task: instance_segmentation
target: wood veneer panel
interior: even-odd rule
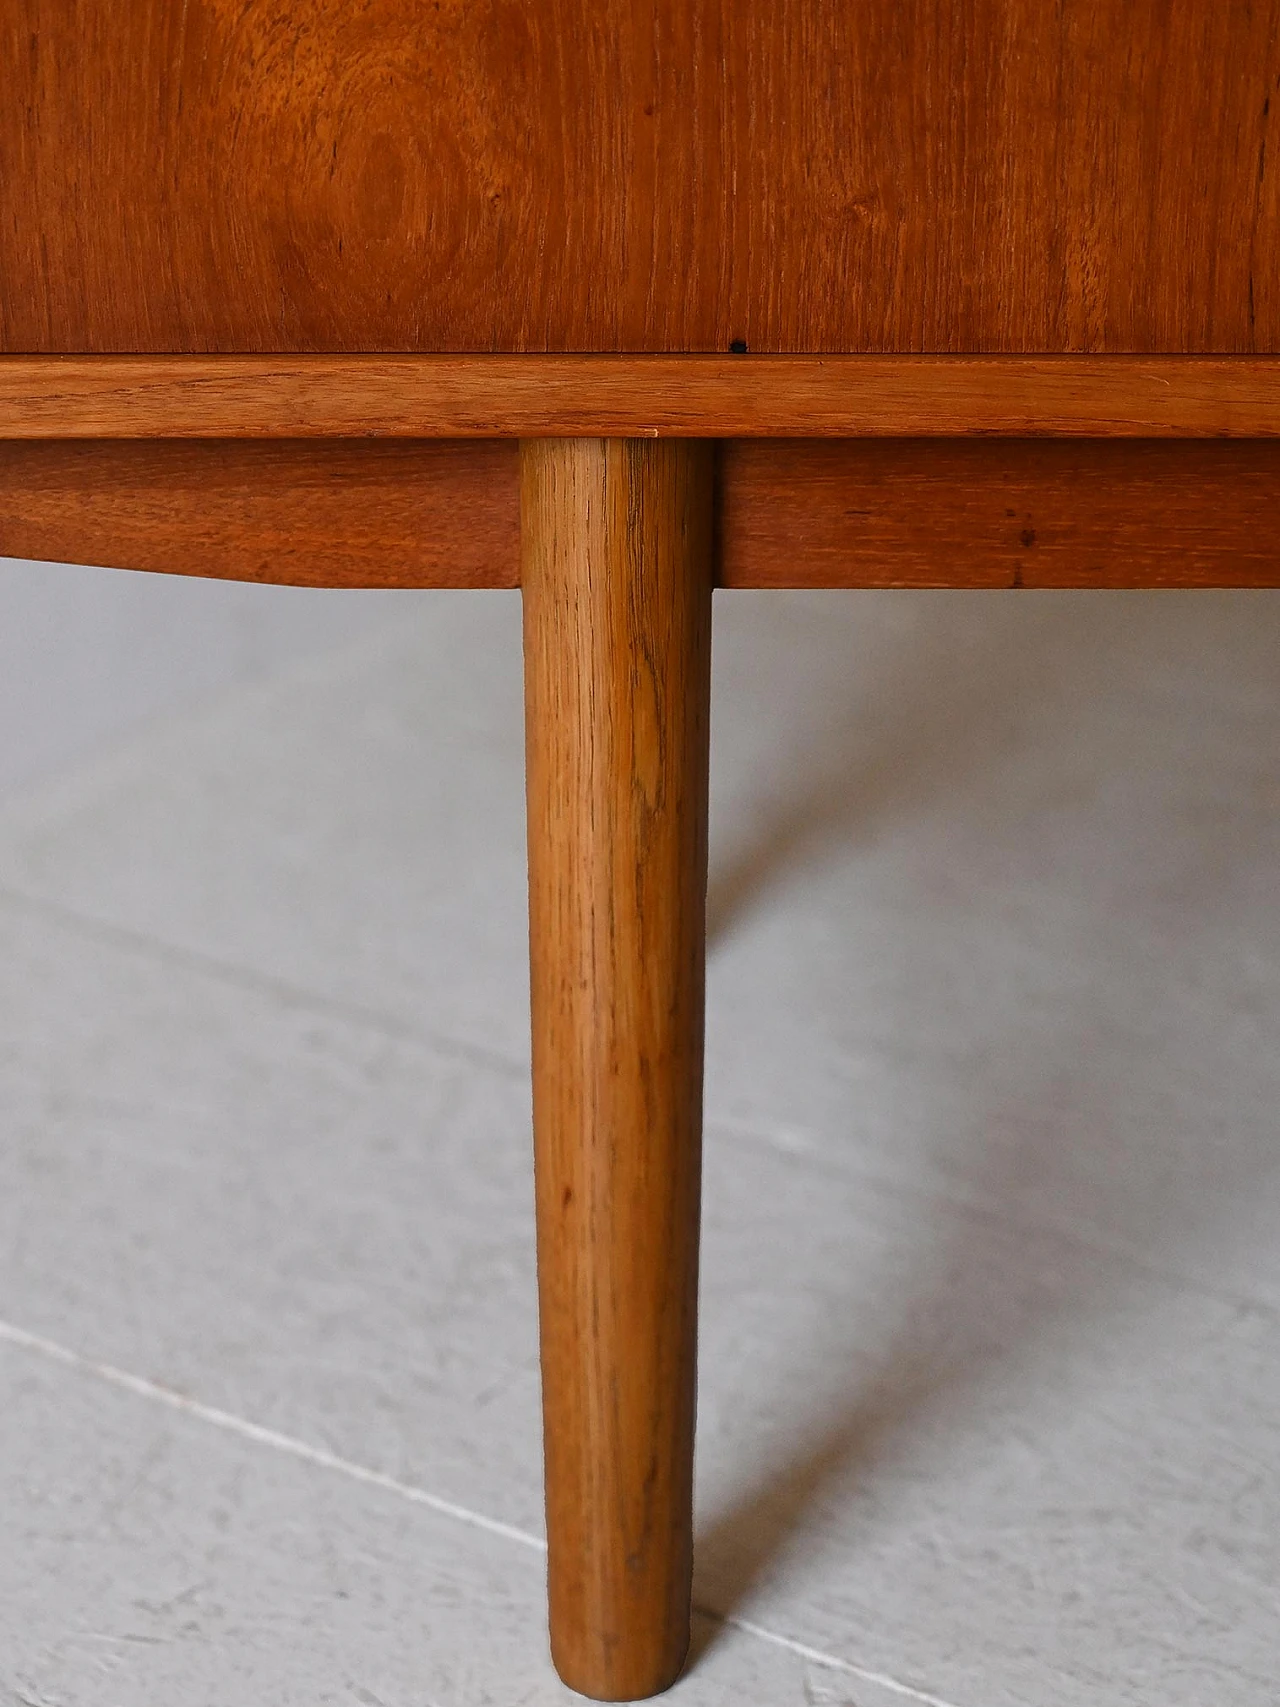
[[[593,0],[113,0],[8,0],[0,13],[0,350],[29,351],[723,350],[736,338],[758,351],[1247,351],[1280,349],[1280,158],[1269,137],[1280,65],[1280,0]]]
[[[1280,357],[668,357],[568,356],[234,357],[0,357],[0,439],[68,437],[580,436],[855,436],[1056,435],[1095,437],[1266,437],[1280,434]]]
[[[519,526],[516,446],[504,441],[285,441],[258,443],[239,441],[113,441],[0,443],[0,554],[222,578],[318,586],[511,587],[518,583]]]
[[[1049,441],[956,442],[884,441],[761,441],[731,443],[721,447],[721,584],[740,587],[1112,587],[1280,586],[1280,443]]]

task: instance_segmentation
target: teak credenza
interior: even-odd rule
[[[566,1682],[602,1699],[639,1698],[674,1681],[688,1645],[700,1151],[710,632],[713,587],[1280,586],[1280,0],[439,0],[5,0],[0,38],[0,552],[28,557],[325,586],[522,587],[524,600],[535,1152],[552,1653]]]

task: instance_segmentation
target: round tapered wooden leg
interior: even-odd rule
[[[710,663],[712,446],[684,440],[549,440],[522,444],[521,476],[536,1195],[552,1656],[563,1680],[579,1692],[605,1700],[633,1699],[660,1692],[679,1676],[689,1639],[704,989],[707,775]]]

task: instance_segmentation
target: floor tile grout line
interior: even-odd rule
[[[0,1319],[0,1341],[33,1352],[68,1368],[196,1419],[258,1445],[269,1447],[312,1465],[344,1475],[360,1483],[396,1495],[441,1515],[539,1552],[545,1552],[545,1542],[526,1531],[480,1513],[294,1437],[193,1398],[163,1384],[85,1356],[42,1335]]]
[[[495,1071],[508,1080],[529,1080],[529,1062],[466,1040],[412,1025],[394,1015],[312,991],[279,978],[81,912],[62,903],[0,883],[0,904],[52,919],[83,937],[137,950],[158,961],[220,979],[236,988],[273,995],[291,1008],[307,1009],[349,1024],[361,1025],[403,1042]],[[1005,1222],[1003,1212],[973,1197],[941,1191],[933,1185],[894,1179],[874,1170],[848,1168],[819,1150],[800,1150],[760,1128],[732,1119],[706,1121],[706,1135],[720,1135],[732,1143],[756,1144],[795,1166],[849,1182],[869,1186],[909,1202],[938,1201],[984,1220]],[[1139,1273],[1187,1293],[1240,1310],[1255,1311],[1270,1320],[1280,1318],[1280,1310],[1266,1300],[1228,1292],[1151,1263],[1122,1246],[1084,1236],[1076,1229],[1036,1219],[1023,1223],[1034,1230],[1049,1232],[1093,1253],[1126,1264]]]
[[[52,919],[87,938],[137,950],[158,961],[220,979],[234,987],[274,996],[291,1008],[307,1009],[349,1024],[361,1025],[403,1042],[493,1070],[509,1080],[529,1078],[528,1062],[466,1040],[415,1026],[389,1013],[318,993],[283,979],[79,911],[53,900],[0,883],[0,903]],[[849,1169],[817,1150],[798,1151],[769,1132],[731,1119],[706,1122],[707,1135],[719,1134],[733,1143],[757,1144],[802,1168],[882,1190],[898,1199],[938,1201],[985,1220],[1005,1221],[1002,1211],[971,1197],[943,1192],[933,1186],[892,1179],[875,1170]],[[1151,1263],[1123,1247],[1083,1236],[1078,1230],[1033,1218],[1026,1226],[1051,1233],[1096,1254],[1125,1263],[1139,1273],[1187,1293],[1240,1310],[1256,1311],[1271,1321],[1280,1318],[1280,1310],[1265,1300],[1229,1293]]]
[[[896,1679],[892,1675],[867,1668],[773,1631],[750,1620],[695,1606],[694,1610],[716,1621],[827,1669],[838,1671],[882,1688],[922,1707],[957,1707],[956,1703]]]
[[[55,762],[53,770],[39,770],[14,782],[0,804],[0,820],[21,821],[42,801],[59,800],[82,789],[98,787],[109,772],[129,767],[139,759],[149,760],[156,745],[169,743],[176,735],[220,717],[240,701],[272,698],[282,690],[311,685],[330,675],[338,659],[359,663],[361,651],[375,654],[404,645],[404,621],[389,616],[332,642],[322,641],[318,647],[291,654],[266,667],[249,665],[244,672],[197,691],[194,697],[146,711],[108,737],[107,743]],[[71,565],[113,577],[139,573],[95,565]],[[27,563],[40,560],[7,559],[11,562]]]
[[[918,1182],[893,1178],[873,1169],[845,1167],[835,1158],[819,1150],[800,1151],[779,1142],[767,1131],[736,1121],[708,1122],[708,1132],[717,1132],[732,1142],[759,1146],[830,1179],[873,1188],[908,1204],[944,1204],[985,1224],[1012,1225],[1043,1236],[1054,1236],[1095,1256],[1122,1263],[1136,1273],[1177,1291],[1242,1312],[1255,1312],[1268,1320],[1280,1320],[1280,1307],[1266,1299],[1228,1291],[1150,1261],[1124,1245],[1084,1233],[1078,1228],[1032,1214],[1024,1217],[962,1191],[946,1190],[927,1181]]]
[[[143,1399],[161,1405],[237,1437],[400,1498],[446,1518],[540,1554],[546,1554],[546,1541],[519,1527],[491,1517],[285,1433],[200,1401],[158,1382],[89,1357],[43,1335],[0,1319],[0,1341]],[[804,1643],[751,1621],[701,1605],[693,1606],[696,1614],[825,1668],[841,1672],[879,1686],[923,1707],[954,1707],[953,1703],[881,1673]]]
[[[489,1068],[508,1078],[529,1078],[528,1062],[469,1041],[413,1025],[392,1014],[310,990],[273,975],[170,942],[161,937],[103,920],[48,898],[0,884],[0,904],[49,918],[89,939],[144,953],[154,960],[208,976],[246,991],[273,996],[290,1007],[306,1009]]]

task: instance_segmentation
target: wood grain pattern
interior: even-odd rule
[[[525,443],[521,453],[536,1193],[552,1653],[561,1676],[575,1689],[601,1699],[630,1699],[660,1691],[678,1675],[688,1645],[702,1079],[711,587],[712,447],[688,443],[578,440]]]
[[[722,446],[720,478],[721,584],[731,587],[1090,587],[1094,588],[1280,586],[1280,444],[1271,442],[1071,441],[794,441],[742,441]]]
[[[220,578],[315,586],[384,587],[515,587],[519,576],[518,465],[514,441],[105,441],[0,441],[0,551],[2,555]]]
[[[12,351],[722,351],[739,338],[754,351],[1274,351],[1280,349],[1280,165],[1270,130],[1280,68],[1280,0],[590,0],[114,0],[8,0],[0,14],[0,348]]]
[[[1280,586],[1280,535],[1273,524],[1280,491],[1280,441],[993,440],[739,441],[719,446],[719,582],[726,587],[921,586],[1015,587]],[[0,442],[0,555],[328,587],[514,587],[519,581],[519,465],[513,441],[55,441]]]
[[[588,357],[584,356],[262,357],[0,357],[0,439],[71,437],[207,437],[880,436],[1268,437],[1280,435],[1280,357]]]

